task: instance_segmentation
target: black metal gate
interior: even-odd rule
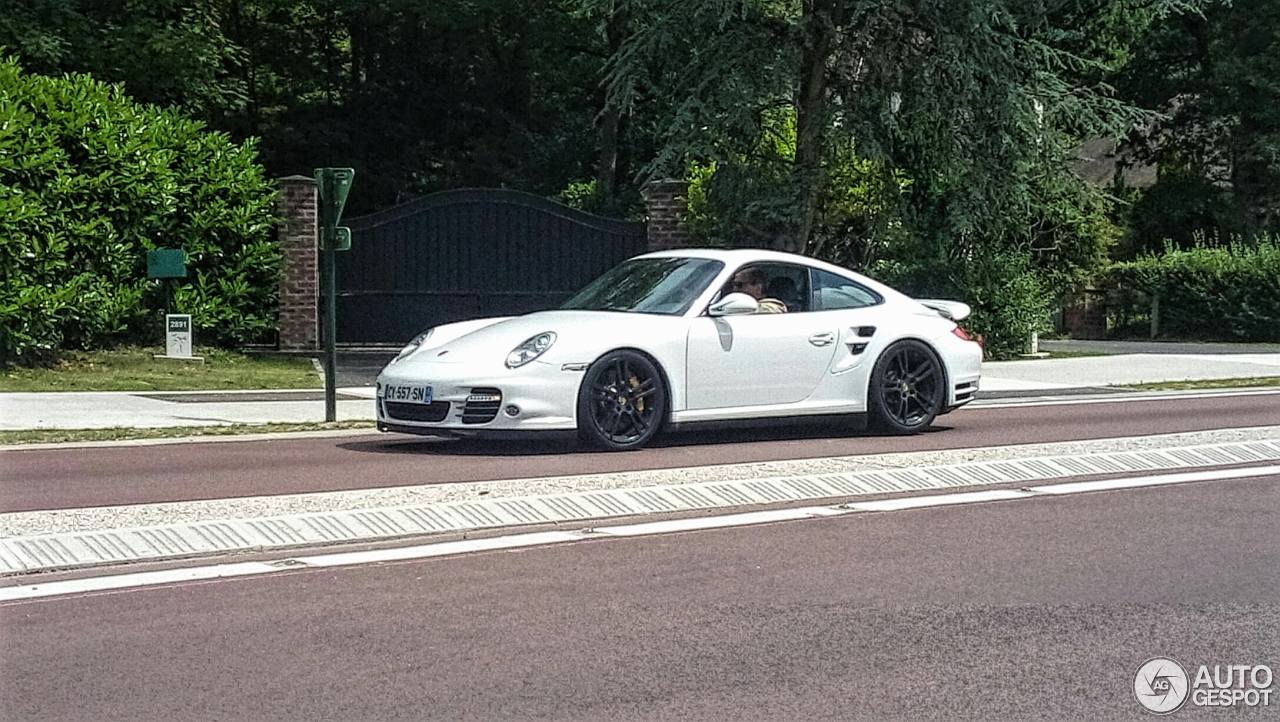
[[[390,209],[345,221],[352,231],[352,250],[337,254],[337,341],[344,344],[403,343],[422,329],[443,323],[488,316],[513,315],[556,307],[600,274],[646,248],[645,223],[620,221],[596,216],[524,192],[482,189],[439,192]]]

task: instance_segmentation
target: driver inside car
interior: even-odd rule
[[[758,305],[755,313],[767,313],[772,314],[788,312],[787,305],[778,299],[765,296],[765,288],[766,280],[764,272],[759,268],[748,267],[737,271],[729,285],[728,292],[746,293],[756,300]]]

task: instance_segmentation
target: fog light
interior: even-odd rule
[[[519,415],[520,411],[519,407],[515,405],[507,405],[504,410],[505,414],[511,417],[515,417]]]

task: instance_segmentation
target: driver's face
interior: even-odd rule
[[[732,279],[731,286],[732,291],[746,293],[758,300],[763,294],[763,285],[760,281],[752,282],[746,274],[738,274]]]

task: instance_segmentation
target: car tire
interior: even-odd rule
[[[578,416],[578,434],[581,441],[591,446],[612,450],[628,450],[641,448],[658,433],[666,420],[667,396],[663,379],[656,365],[647,357],[635,351],[619,350],[604,355],[588,368],[580,388],[577,408]]]
[[[929,426],[940,412],[946,401],[945,371],[935,352],[926,344],[913,340],[903,340],[889,346],[879,357],[872,372],[868,390],[868,402],[871,425],[878,430],[895,434],[914,434]]]

